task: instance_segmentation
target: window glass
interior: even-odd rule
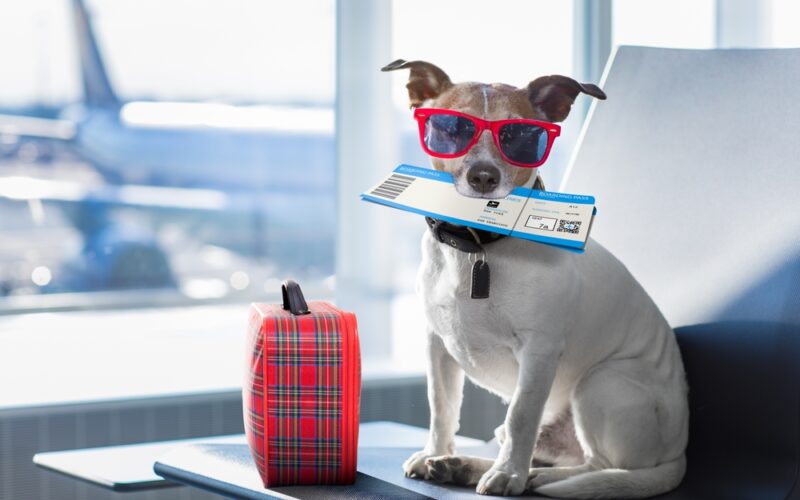
[[[335,38],[335,0],[265,2],[258,0],[37,0],[0,3],[0,48],[5,72],[0,92],[0,309],[94,306],[101,304],[156,305],[220,299],[247,300],[278,292],[281,278],[292,277],[302,281],[312,296],[317,289],[329,295],[332,282],[335,215],[333,114]],[[78,39],[92,50],[78,52]]]
[[[715,48],[715,21],[716,9],[714,0],[613,0],[613,45],[636,45],[677,48]]]
[[[573,69],[572,2],[552,2],[544,0],[502,0],[489,4],[481,0],[442,0],[435,2],[420,0],[400,0],[393,3],[393,51],[397,57],[409,60],[422,59],[433,63],[445,70],[454,82],[465,81],[500,82],[522,87],[537,76],[557,73],[570,76]],[[397,75],[398,83],[395,87],[395,101],[398,107],[407,108],[408,104],[404,86],[404,75]]]
[[[768,3],[769,13],[769,21],[771,25],[772,43],[771,45],[775,47],[800,47],[800,12],[800,3],[795,0],[773,0]]]
[[[0,3],[0,57],[3,67],[0,89],[0,110],[11,108],[59,105],[77,100],[80,95],[80,83],[78,77],[75,40],[67,20],[69,13],[69,2],[62,0],[28,0]]]
[[[253,0],[90,0],[101,49],[108,60],[110,76],[119,92],[125,98],[232,100],[250,102],[314,102],[331,103],[334,95],[335,19],[335,3],[331,0],[309,0],[274,2]]]

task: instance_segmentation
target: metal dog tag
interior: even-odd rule
[[[471,298],[476,299],[484,299],[489,297],[490,283],[490,269],[488,263],[483,260],[477,260],[472,267],[471,288]]]

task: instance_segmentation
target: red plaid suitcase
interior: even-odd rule
[[[360,355],[355,314],[341,310],[326,302],[314,301],[306,304],[299,286],[292,280],[282,284],[283,304],[252,304],[249,317],[247,373],[243,391],[244,422],[248,444],[265,487],[302,484],[349,484],[355,482],[357,451],[360,396]]]

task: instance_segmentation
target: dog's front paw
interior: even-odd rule
[[[425,461],[428,468],[428,477],[435,481],[443,483],[450,483],[463,486],[475,485],[480,477],[481,468],[472,462],[476,459],[469,457],[447,456],[431,457]]]
[[[426,450],[421,450],[411,455],[403,464],[403,469],[406,477],[424,479],[429,479],[429,470],[425,461],[434,455]]]
[[[513,470],[509,467],[498,467],[494,466],[481,477],[476,489],[477,493],[485,495],[520,495],[525,490],[528,473],[528,468],[519,471]]]

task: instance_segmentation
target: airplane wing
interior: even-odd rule
[[[70,141],[74,139],[76,135],[76,124],[70,121],[60,119],[42,118],[18,115],[0,114],[0,135],[16,136],[25,137]]]

